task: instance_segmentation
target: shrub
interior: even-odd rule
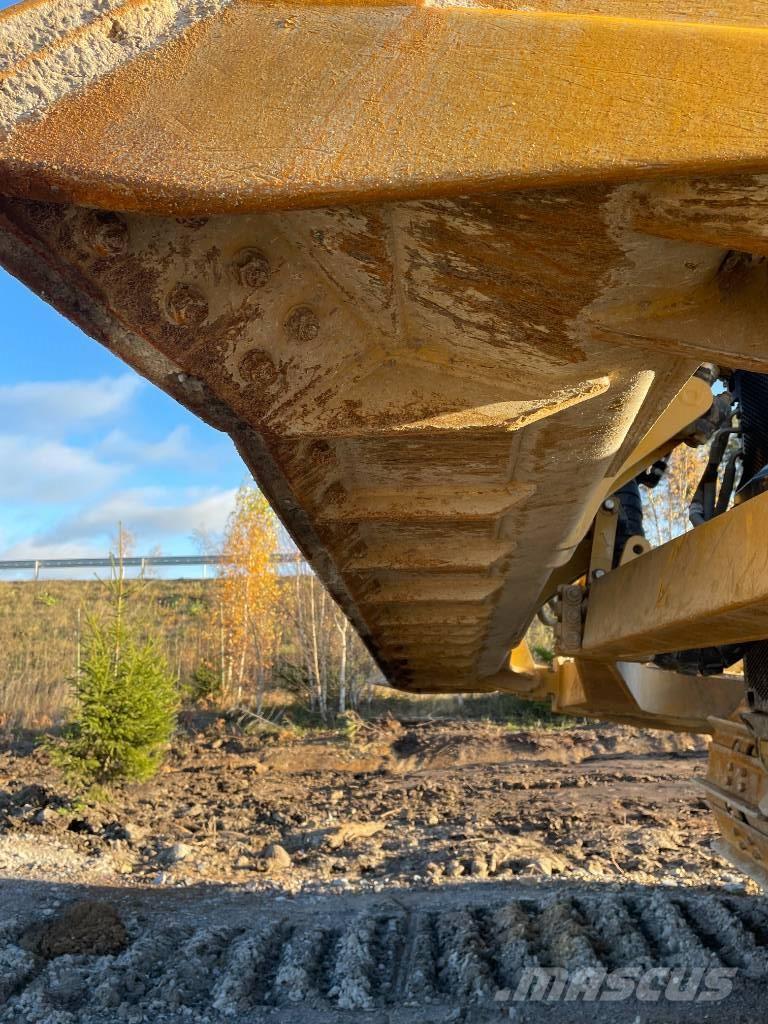
[[[140,781],[151,777],[159,767],[175,727],[178,698],[175,682],[169,671],[163,655],[153,639],[142,639],[135,625],[129,625],[125,613],[126,587],[121,566],[111,584],[110,612],[103,622],[88,617],[82,661],[72,683],[76,700],[75,715],[60,739],[47,742],[54,763],[60,765],[72,782],[84,786],[101,786],[123,781]]]
[[[221,696],[221,673],[208,662],[203,662],[197,666],[191,676],[188,689],[188,698],[194,704],[198,704],[213,701]]]
[[[532,652],[535,658],[551,667],[553,665],[555,654],[552,649],[543,645],[535,644]]]

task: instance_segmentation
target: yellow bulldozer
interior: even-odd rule
[[[356,628],[392,686],[412,692],[506,691],[552,702],[556,710],[641,725],[713,734],[707,790],[729,857],[763,883],[768,880],[768,1],[759,0],[477,0],[268,2],[264,0],[28,0],[0,14],[0,263],[71,320],[208,423],[228,433],[291,535]],[[641,492],[663,476],[670,454],[680,444],[709,446],[708,462],[690,508],[691,530],[653,549],[645,537]],[[551,666],[535,664],[523,642],[531,620],[543,609],[558,633],[558,655]]]

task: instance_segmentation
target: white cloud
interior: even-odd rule
[[[20,560],[58,558],[79,558],[106,557],[107,552],[103,544],[79,542],[61,543],[43,543],[31,538],[15,543],[2,551],[2,560]]]
[[[113,430],[97,445],[99,453],[108,458],[115,458],[139,464],[154,464],[167,462],[176,463],[189,460],[193,455],[189,445],[189,429],[185,426],[179,426],[173,430],[162,440],[154,442],[136,440],[122,430]]]
[[[23,382],[11,385],[0,386],[0,430],[10,430],[14,432],[61,436],[69,430],[104,417],[115,416],[127,406],[144,382],[135,374],[124,374],[118,377],[106,377],[90,380]]]
[[[0,435],[0,502],[22,502],[29,505],[71,502],[74,498],[78,502],[114,483],[122,473],[121,467],[108,465],[95,458],[87,451],[55,441],[41,441],[22,436]]]
[[[129,404],[145,382],[129,373],[95,380],[29,382],[0,386],[0,549],[4,558],[70,558],[105,555],[120,521],[136,538],[137,551],[145,553],[159,543],[192,548],[190,537],[194,532],[220,533],[234,504],[235,490],[176,486],[177,472],[171,478],[163,468],[185,466],[190,479],[204,480],[206,468],[214,471],[220,480],[222,458],[232,458],[231,451],[224,453],[218,434],[214,444],[200,445],[189,426],[180,424],[155,440],[142,440],[147,424],[137,421]],[[148,486],[159,476],[160,486]]]
[[[112,536],[119,521],[136,537],[140,545],[157,542],[170,537],[188,537],[194,530],[203,530],[215,533],[222,530],[234,503],[235,489],[214,492],[201,497],[157,488],[138,488],[115,493],[99,503],[63,520],[33,541],[48,545],[60,545],[92,540],[97,535]]]

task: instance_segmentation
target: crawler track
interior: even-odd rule
[[[614,971],[627,966],[682,968],[736,968],[732,994],[725,1002],[707,1004],[630,999],[591,1007],[593,1020],[634,1021],[640,1012],[642,1021],[761,1021],[768,974],[768,901],[760,898],[665,889],[487,885],[423,893],[399,892],[369,897],[302,898],[289,902],[246,895],[111,893],[131,931],[128,947],[116,956],[61,956],[46,962],[17,945],[30,921],[51,913],[50,893],[23,917],[4,916],[0,928],[0,1021],[16,1024],[112,1024],[116,1022],[295,1022],[325,1024],[364,1020],[397,1024],[453,1020],[583,1020],[583,1002],[515,1002],[514,995],[524,968],[537,966]],[[14,886],[17,898],[0,901],[0,905],[30,907],[46,890]]]

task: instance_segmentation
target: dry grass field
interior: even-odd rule
[[[46,729],[60,724],[67,714],[69,699],[68,681],[77,669],[79,651],[89,615],[100,616],[107,611],[108,595],[105,584],[95,579],[91,581],[72,581],[0,582],[0,720],[5,730]],[[142,615],[149,629],[159,637],[171,669],[184,686],[210,652],[210,621],[215,586],[213,581],[193,580],[173,581],[148,580],[142,595]]]

